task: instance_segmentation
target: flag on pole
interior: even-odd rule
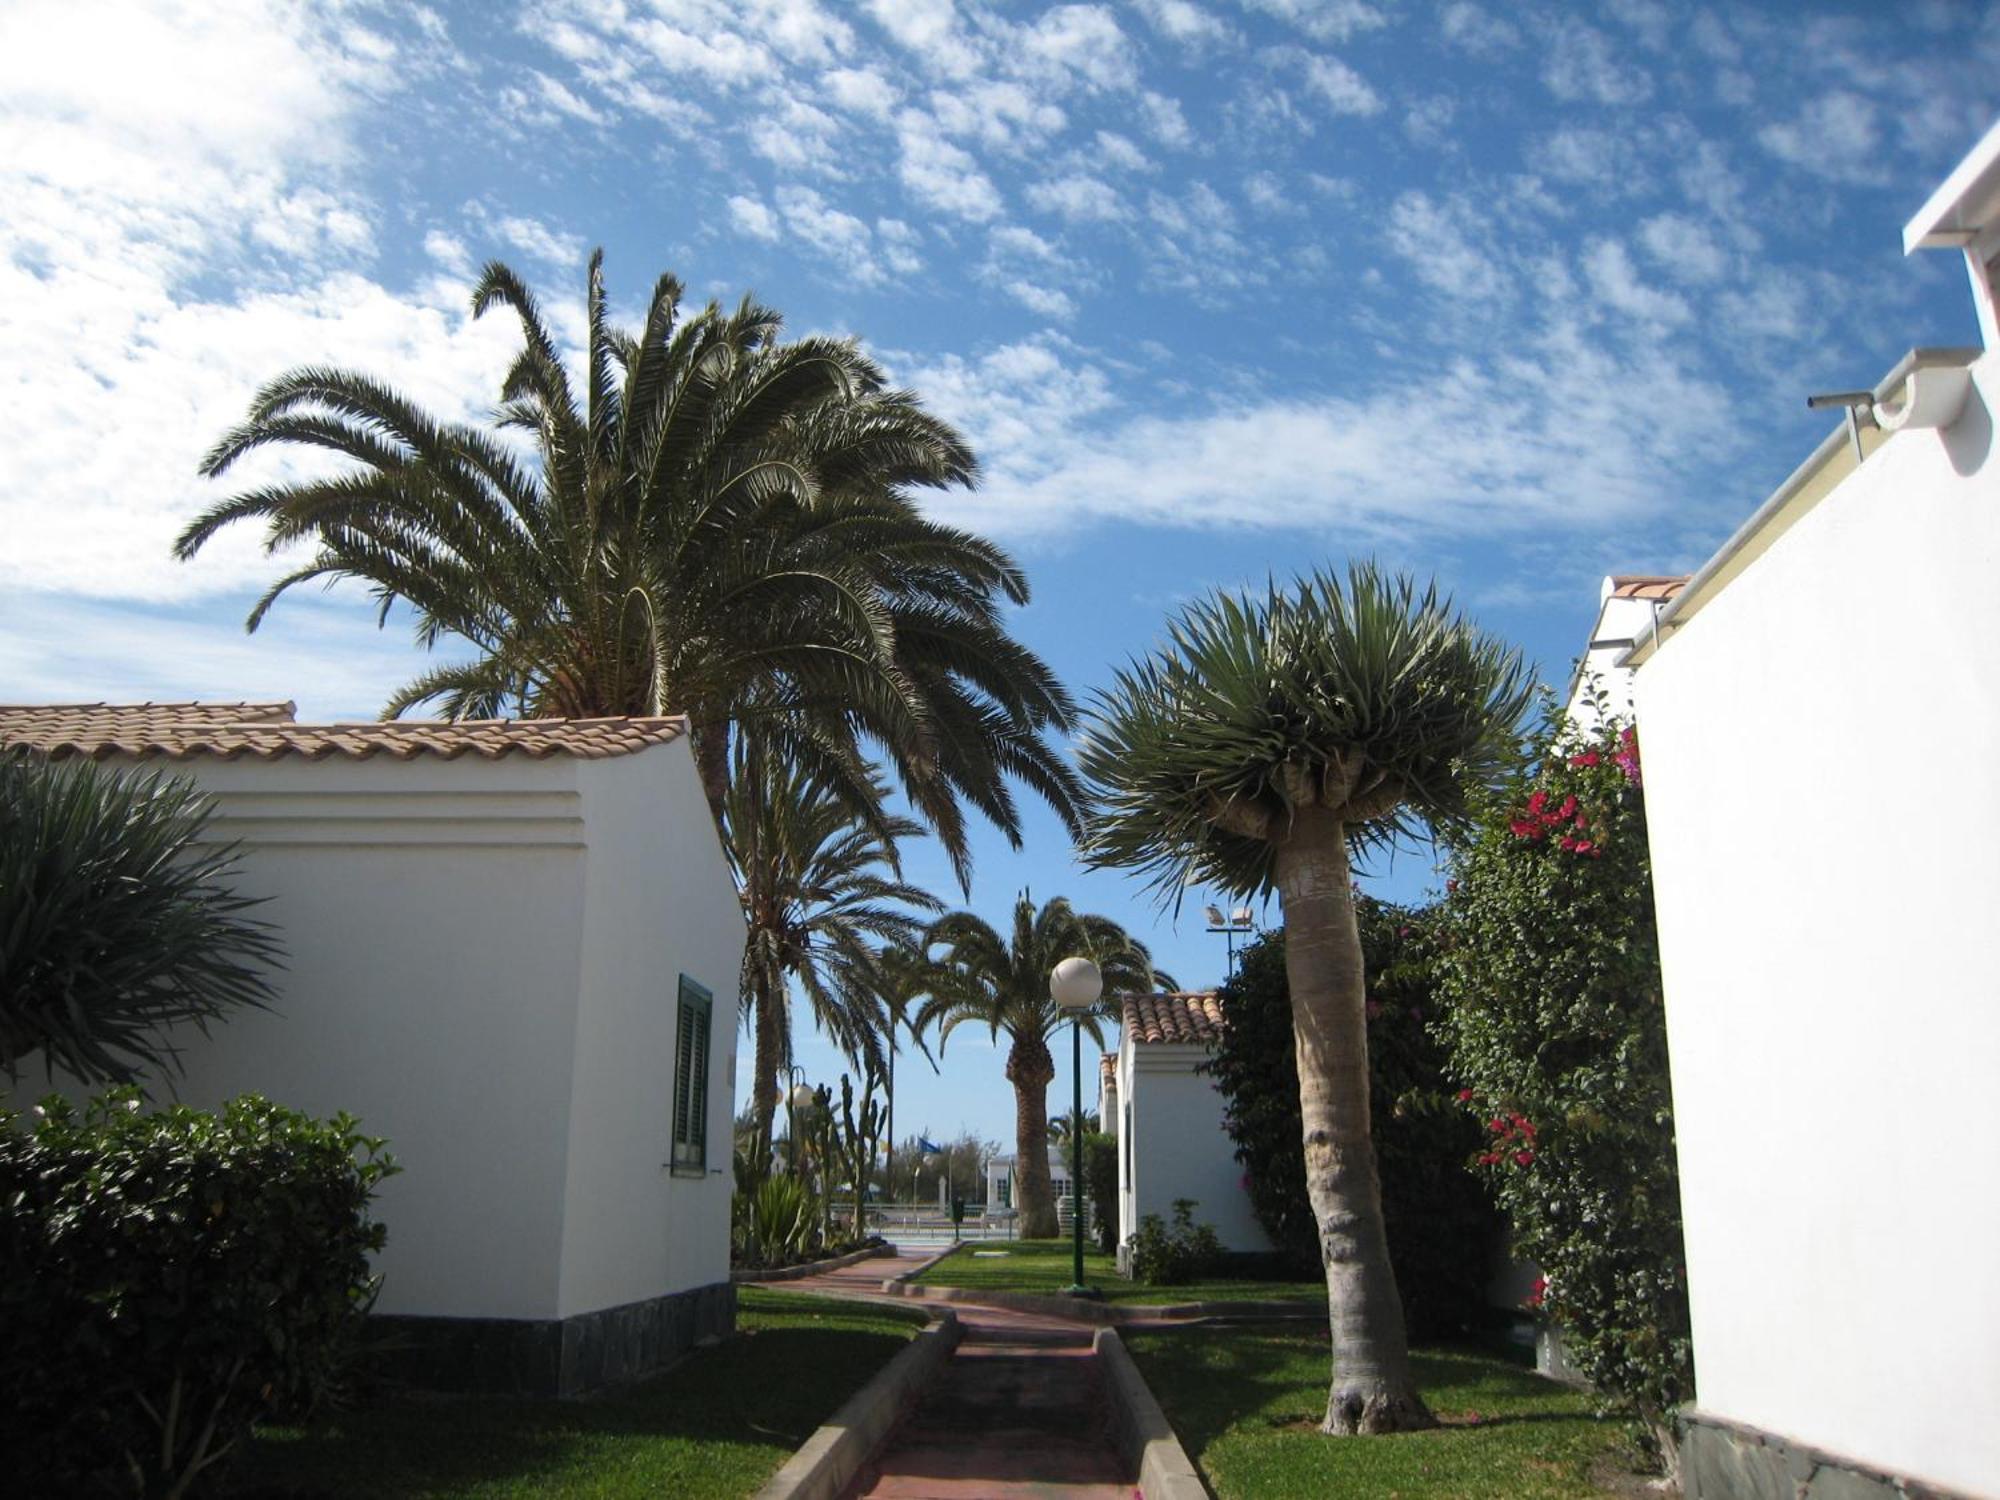
[[[918,1144],[919,1151],[928,1154],[942,1154],[943,1148],[920,1134]]]

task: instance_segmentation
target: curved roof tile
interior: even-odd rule
[[[1216,990],[1121,996],[1121,1018],[1126,1034],[1139,1044],[1208,1045],[1220,1039],[1226,1024]]]

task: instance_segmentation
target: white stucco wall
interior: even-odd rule
[[[2000,372],[1990,354],[1975,367],[1975,394],[1952,430],[1899,432],[1666,641],[1636,678],[1671,1048],[1700,1407],[1718,1414],[1977,1495],[2000,1490],[2000,1276],[2000,1168],[1994,1167],[1991,1104],[2000,1050],[2000,666],[1987,619],[2000,560],[2000,465],[1991,454]]]
[[[1618,643],[1584,649],[1575,686],[1565,711],[1565,719],[1586,735],[1598,729],[1606,718],[1628,723],[1633,719],[1633,671],[1615,665],[1629,642],[1645,635],[1651,628],[1655,610],[1664,606],[1656,601],[1611,596],[1609,579],[1590,640]]]
[[[590,845],[583,957],[583,1001],[575,1052],[561,1290],[563,1316],[727,1280],[738,977],[744,940],[742,912],[685,742],[626,757],[584,763],[578,768]],[[676,1176],[664,1168],[670,1152],[679,975],[701,983],[712,995],[706,1177]]]
[[[1193,1070],[1208,1055],[1204,1047],[1127,1043],[1121,1048],[1119,1062],[1121,1195],[1120,1242],[1131,1239],[1144,1215],[1155,1214],[1171,1226],[1175,1199],[1195,1199],[1194,1221],[1212,1224],[1226,1249],[1238,1251],[1268,1251],[1272,1245],[1255,1217],[1242,1182],[1244,1167],[1234,1158],[1234,1144],[1223,1124],[1224,1102],[1212,1079]],[[1123,1133],[1128,1119],[1134,1135],[1129,1154]]]
[[[169,766],[217,796],[216,834],[242,842],[242,889],[270,898],[257,914],[279,926],[289,956],[275,1013],[248,1012],[180,1040],[187,1066],[179,1097],[205,1108],[249,1089],[320,1117],[345,1109],[388,1142],[403,1171],[380,1187],[376,1212],[389,1229],[380,1312],[544,1320],[726,1280],[731,1100],[741,917],[685,741],[598,761],[558,758],[197,761]],[[694,1181],[669,1176],[677,977],[683,971],[712,990],[709,1162],[721,1173]]]

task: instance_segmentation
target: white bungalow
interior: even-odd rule
[[[288,703],[0,708],[0,746],[188,775],[215,799],[214,836],[241,844],[241,888],[270,900],[257,913],[277,925],[288,953],[275,1013],[248,1012],[184,1038],[183,1100],[206,1107],[248,1090],[320,1116],[346,1110],[387,1141],[403,1172],[382,1184],[376,1208],[388,1231],[379,1308],[419,1345],[411,1376],[448,1387],[573,1394],[638,1376],[734,1321],[727,1254],[736,995],[743,931],[740,908],[679,719],[298,725]]]
[[[1170,1223],[1176,1199],[1195,1200],[1194,1220],[1212,1224],[1226,1250],[1264,1253],[1273,1247],[1254,1214],[1234,1145],[1223,1124],[1224,1100],[1213,1078],[1196,1071],[1221,1035],[1226,1019],[1216,991],[1122,996],[1121,1033],[1114,1071],[1101,1090],[1103,1118],[1116,1121],[1119,1155],[1119,1268],[1129,1274],[1129,1247],[1143,1217],[1152,1213]]]
[[[2000,460],[1993,451],[2000,398],[2000,127],[1995,127],[1906,227],[1904,245],[1963,253],[1984,348],[1912,351],[1873,387],[1832,397],[1851,413],[1708,561],[1621,660],[1635,669],[1676,1113],[1698,1402],[1688,1415],[1684,1458],[1690,1498],[1813,1495],[2000,1494],[2000,1379],[1999,1195],[1991,1145],[1991,1098],[2000,1055],[2000,856],[2000,658],[1977,617],[2000,563]]]

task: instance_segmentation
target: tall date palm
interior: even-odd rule
[[[261,521],[270,550],[308,549],[257,601],[246,622],[253,631],[279,597],[302,582],[354,579],[368,586],[383,620],[398,603],[413,611],[419,644],[464,641],[472,654],[429,669],[391,697],[388,716],[434,701],[450,716],[687,714],[710,806],[720,821],[733,732],[748,729],[816,776],[860,818],[881,818],[867,751],[882,752],[967,881],[966,806],[1019,842],[1011,779],[1047,800],[1074,829],[1080,797],[1074,774],[1044,736],[1072,724],[1073,705],[1046,665],[1007,634],[1001,611],[1028,598],[1025,576],[999,547],[925,518],[912,491],[971,484],[977,463],[959,433],[895,389],[851,342],[817,337],[781,343],[779,314],[750,301],[682,316],[682,284],[661,275],[636,334],[610,322],[600,253],[589,262],[581,392],[531,292],[507,266],[488,264],[473,293],[472,312],[511,311],[523,332],[491,429],[435,420],[385,382],[353,371],[308,366],[277,377],[203,460],[202,473],[217,478],[263,448],[322,450],[347,461],[336,470],[257,485],[208,509],[175,542],[184,560],[233,523]]]
[[[1192,605],[1170,624],[1165,648],[1120,672],[1094,705],[1081,764],[1101,803],[1088,843],[1093,864],[1144,869],[1165,898],[1194,882],[1250,897],[1276,890],[1283,908],[1307,1179],[1328,1285],[1334,1368],[1323,1429],[1331,1433],[1374,1433],[1428,1426],[1432,1420],[1411,1379],[1400,1303],[1387,1253],[1369,1111],[1364,969],[1353,898],[1350,849],[1395,841],[1421,820],[1435,829],[1463,819],[1467,785],[1497,772],[1532,688],[1519,655],[1478,631],[1435,590],[1356,562],[1343,580],[1322,571],[1260,598],[1218,595]]]
[[[747,927],[741,986],[744,1019],[754,1039],[753,1109],[760,1171],[780,1094],[779,1078],[792,1056],[791,988],[796,984],[819,1028],[858,1065],[883,1071],[885,1034],[881,995],[885,982],[878,945],[909,945],[925,930],[922,916],[941,907],[928,892],[902,881],[895,840],[921,834],[914,822],[893,816],[877,825],[857,822],[823,781],[748,737],[738,742],[725,808],[725,842],[736,871]]]
[[[1004,1074],[1016,1093],[1017,1118],[1015,1178],[1023,1238],[1049,1238],[1057,1233],[1058,1221],[1048,1164],[1047,1088],[1057,1074],[1049,1039],[1065,1016],[1049,996],[1049,973],[1062,958],[1079,955],[1094,960],[1103,975],[1106,1000],[1101,1012],[1081,1017],[1083,1029],[1101,1049],[1104,1023],[1118,994],[1174,987],[1172,978],[1153,969],[1147,948],[1108,917],[1076,913],[1065,899],[1055,898],[1039,908],[1025,892],[1015,904],[1011,934],[1007,938],[971,912],[952,912],[932,923],[924,943],[939,968],[935,988],[917,1018],[921,1028],[938,1027],[941,1052],[953,1029],[968,1022],[984,1025],[995,1039],[1004,1031],[1010,1040]]]

